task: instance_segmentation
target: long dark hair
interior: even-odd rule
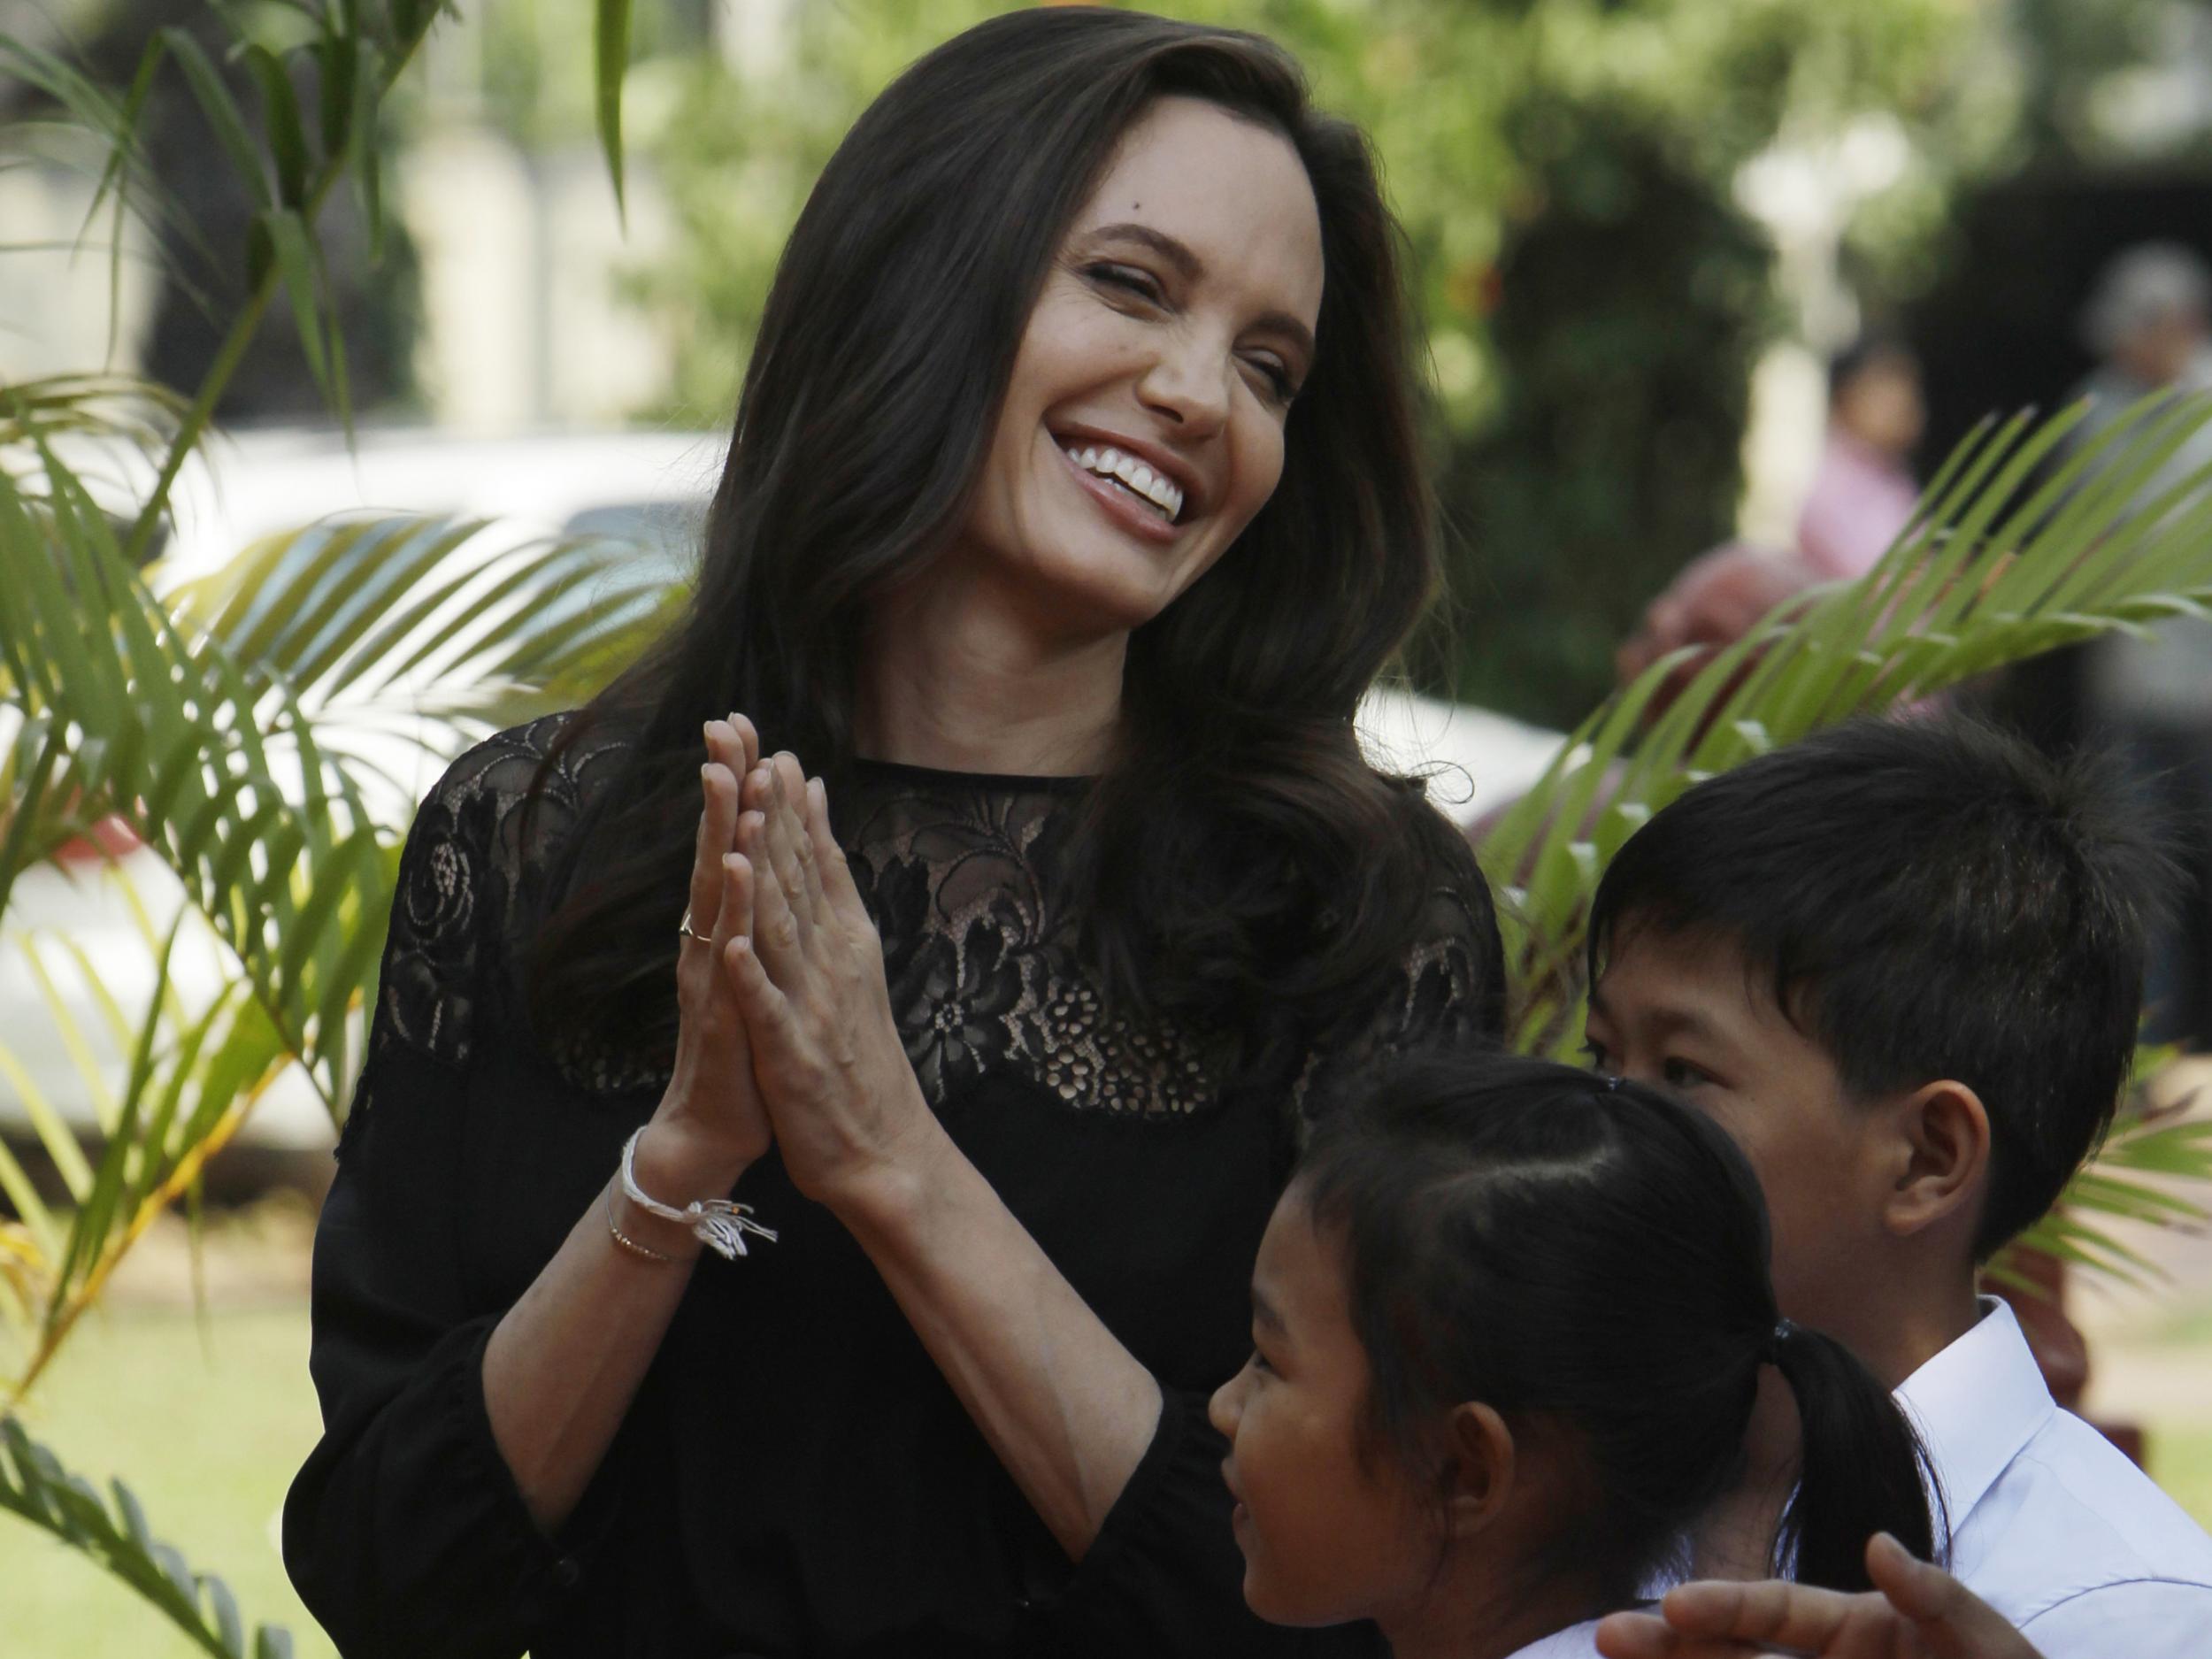
[[[866,609],[935,558],[964,526],[1029,313],[1064,233],[1131,121],[1162,95],[1197,96],[1280,132],[1304,161],[1319,207],[1325,276],[1315,361],[1287,424],[1282,483],[1233,548],[1129,645],[1119,757],[1094,791],[1072,874],[1110,993],[1142,1008],[1245,1028],[1345,1007],[1404,950],[1453,833],[1408,784],[1369,769],[1353,736],[1355,704],[1415,620],[1432,586],[1433,559],[1396,231],[1357,129],[1312,111],[1295,63],[1261,37],[1117,11],[1054,7],[1010,14],[971,29],[916,63],[862,115],[825,170],[785,250],[747,373],[694,604],[670,636],[565,728],[564,745],[612,728],[628,745],[623,769],[570,836],[533,956],[532,1011],[541,1031],[605,1033],[667,1051],[674,1036],[672,919],[682,903],[696,816],[700,722],[735,709],[836,787],[852,762],[857,673]]]
[[[1532,1570],[1589,1574],[1609,1605],[1628,1601],[1741,1473],[1759,1367],[1777,1363],[1794,1393],[1803,1428],[1800,1480],[1776,1548],[1803,1581],[1846,1590],[1868,1588],[1863,1555],[1870,1534],[1886,1529],[1925,1558],[1934,1541],[1919,1446],[1909,1425],[1880,1383],[1833,1338],[1780,1322],[1769,1275],[1768,1217],[1754,1172],[1729,1137],[1701,1113],[1650,1090],[1549,1063],[1432,1049],[1407,1056],[1324,1116],[1292,1189],[1343,1256],[1351,1318],[1371,1360],[1370,1432],[1425,1481],[1441,1469],[1435,1428],[1453,1404],[1480,1400],[1517,1430],[1564,1430],[1574,1492],[1530,1557]]]

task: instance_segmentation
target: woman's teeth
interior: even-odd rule
[[[1184,492],[1166,478],[1113,447],[1066,448],[1066,452],[1079,466],[1099,476],[1117,481],[1159,510],[1171,523],[1179,517],[1184,502]]]

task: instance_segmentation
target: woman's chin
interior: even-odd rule
[[[1044,572],[1048,577],[1048,612],[1058,630],[1076,638],[1131,633],[1157,618],[1180,595],[1181,588],[1164,589],[1157,569],[1135,571],[1120,561],[1086,561],[1079,564],[1057,562]]]

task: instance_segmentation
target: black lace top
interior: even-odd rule
[[[1348,1642],[1266,1630],[1246,1614],[1205,1397],[1243,1362],[1249,1263],[1294,1148],[1294,1101],[1315,1074],[1432,1032],[1495,1032],[1502,964],[1486,890],[1471,861],[1438,876],[1428,923],[1345,1041],[1306,1056],[1272,1089],[1226,1086],[1235,1036],[1128,1020],[1105,1005],[1052,878],[1084,787],[1079,781],[972,777],[867,764],[833,806],[840,833],[883,938],[893,1004],[925,1092],[951,1135],[1090,1306],[1161,1382],[1165,1403],[1155,1441],[1079,1566],[1071,1568],[966,1417],[863,1254],[829,1213],[799,1196],[772,1154],[747,1172],[737,1191],[783,1239],[739,1263],[703,1262],[593,1487],[559,1538],[535,1530],[491,1439],[480,1383],[484,1343],[608,1179],[623,1139],[651,1112],[665,1079],[630,1055],[548,1051],[530,1037],[517,985],[517,945],[561,837],[617,757],[607,745],[572,749],[534,814],[519,810],[559,718],[494,737],[459,759],[423,804],[404,853],[369,1052],[316,1245],[312,1366],[326,1430],[287,1502],[284,1552],[301,1594],[347,1655],[710,1659],[721,1655],[1268,1654]]]

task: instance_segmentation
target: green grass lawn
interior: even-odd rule
[[[178,1546],[196,1568],[218,1573],[230,1584],[248,1620],[287,1624],[301,1659],[334,1659],[333,1648],[292,1594],[277,1552],[276,1519],[288,1482],[319,1432],[317,1409],[305,1370],[309,1328],[303,1305],[213,1310],[204,1325],[188,1311],[124,1306],[96,1316],[75,1334],[24,1413],[34,1433],[96,1486],[119,1474],[142,1500],[157,1535]],[[17,1517],[0,1513],[0,1646],[9,1659],[180,1659],[199,1651],[126,1587]],[[2149,1423],[2153,1473],[2200,1519],[2212,1525],[2212,1386],[2201,1417]],[[2207,1378],[2212,1379],[2212,1332],[2202,1346]]]
[[[141,1498],[156,1536],[178,1547],[196,1570],[216,1573],[231,1586],[246,1620],[287,1625],[300,1659],[334,1659],[334,1650],[292,1593],[278,1553],[275,1520],[291,1476],[319,1434],[319,1418],[306,1370],[308,1324],[304,1305],[212,1311],[204,1326],[189,1311],[126,1307],[92,1316],[74,1335],[20,1411],[31,1431],[73,1470],[101,1487],[119,1475]],[[201,1653],[173,1625],[119,1581],[15,1516],[0,1512],[0,1648],[12,1659],[162,1659]]]

